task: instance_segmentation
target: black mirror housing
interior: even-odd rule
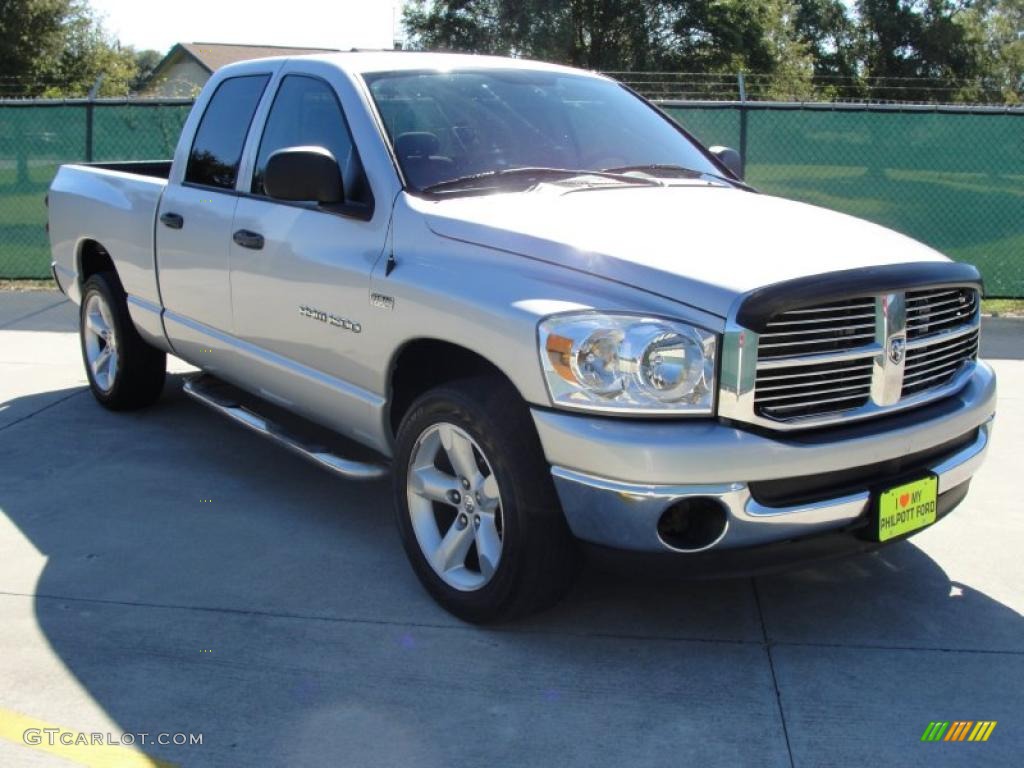
[[[313,146],[283,148],[274,152],[268,160],[263,181],[265,191],[271,198],[287,201],[311,201],[321,204],[339,204],[344,202],[344,192],[341,172],[338,162],[331,152],[322,147]]]
[[[713,146],[708,149],[735,177],[741,180],[744,178],[744,171],[742,159],[739,153],[734,149],[724,146]]]

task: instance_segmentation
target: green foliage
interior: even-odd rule
[[[858,49],[859,41],[857,24],[851,17],[843,0],[802,0],[797,3],[795,25],[798,36],[805,43],[814,62],[815,76],[822,83],[827,85],[830,79],[852,80],[858,76]]]
[[[979,0],[965,14],[965,21],[975,39],[980,40],[982,63],[990,88],[999,94],[1004,101],[1011,104],[1021,104],[1024,100],[1024,0]]]
[[[64,38],[62,22],[69,9],[69,0],[0,0],[0,82],[3,86],[2,95],[7,96],[33,95],[33,84],[40,80],[47,62],[59,55]]]
[[[413,0],[405,7],[404,20],[411,48],[519,55],[601,70],[724,73],[746,72],[769,76],[762,81],[771,84],[756,96],[772,98],[804,98],[814,93],[827,96],[897,100],[967,101],[997,98],[1020,102],[1024,75],[1024,0],[785,0]]]
[[[970,6],[969,0],[859,0],[857,7],[861,18],[862,54],[866,74],[874,80],[873,86],[876,90],[885,88],[892,98],[903,100],[925,100],[933,96],[945,101],[958,101],[959,86],[966,80],[975,80],[983,75],[980,40],[971,28],[966,11]],[[928,79],[932,84],[925,91],[911,81],[916,78]]]
[[[414,0],[405,7],[404,20],[413,48],[452,50],[519,55],[604,70],[686,69],[690,71],[733,71],[747,69],[772,73],[784,70],[791,77],[809,75],[811,62],[805,44],[798,39],[794,24],[797,8],[791,0],[700,0],[691,3],[672,0],[532,0]]]
[[[3,95],[25,97],[79,97],[87,95],[99,76],[103,76],[98,96],[125,96],[138,82],[139,66],[132,48],[122,48],[107,33],[86,0],[0,0],[0,83],[4,84]]]
[[[154,72],[157,66],[163,60],[163,54],[155,50],[148,49],[136,52],[135,55],[136,73],[131,85],[131,90],[134,92],[140,90],[145,84]]]
[[[670,3],[647,0],[524,0],[517,2],[506,0],[413,0],[405,6],[404,19],[413,47],[524,56],[568,63],[577,66],[598,69],[628,68],[635,69],[656,65],[664,47],[658,41],[658,33],[664,30],[660,24]]]

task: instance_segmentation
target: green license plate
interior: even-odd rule
[[[882,492],[879,497],[877,534],[879,541],[886,541],[930,525],[936,521],[937,491],[937,477],[930,476]]]

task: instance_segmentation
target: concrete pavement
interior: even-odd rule
[[[86,392],[72,307],[54,293],[0,294],[0,766],[69,765],[63,758],[10,739],[11,712],[80,732],[204,734],[202,746],[151,746],[124,752],[125,765],[142,753],[182,766],[485,766],[489,765],[630,766],[1018,765],[1024,741],[1024,523],[1017,475],[1024,438],[1024,322],[999,319],[986,325],[983,348],[1000,375],[999,418],[990,455],[963,507],[942,523],[879,554],[755,580],[670,583],[641,575],[629,580],[587,569],[566,602],[544,615],[499,630],[468,627],[437,608],[416,583],[393,530],[388,485],[344,483],[194,404],[180,393],[181,362],[157,407],[131,415],[106,413]],[[919,737],[931,720],[998,720],[985,744],[922,744]]]

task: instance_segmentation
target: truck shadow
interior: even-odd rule
[[[329,754],[342,736],[323,736],[323,713],[375,705],[381,718],[406,711],[405,697],[418,697],[450,666],[452,645],[485,655],[495,646],[565,676],[596,674],[574,651],[581,643],[627,641],[615,654],[616,676],[645,678],[685,653],[706,667],[708,679],[745,647],[758,660],[766,637],[772,643],[1024,651],[1023,617],[972,586],[951,581],[941,565],[912,543],[897,544],[880,553],[756,580],[672,581],[641,574],[628,578],[587,567],[565,602],[543,615],[507,627],[469,628],[435,607],[407,566],[391,518],[391,495],[387,483],[345,483],[210,413],[181,395],[179,377],[171,377],[162,403],[141,414],[108,414],[85,393],[0,432],[0,510],[13,527],[0,546],[8,565],[0,570],[0,591],[32,596],[34,618],[54,655],[124,732],[204,732],[203,748],[156,748],[152,754],[183,764],[245,764],[241,754],[263,749],[260,764],[285,764],[303,734]],[[526,669],[507,699],[490,672],[454,685],[447,695],[473,693],[515,711],[536,706],[519,688],[537,686],[537,701],[549,701],[566,682],[546,684]],[[403,759],[416,750],[429,750],[434,742],[411,724],[395,743],[377,744],[380,754]],[[635,643],[648,638],[669,641],[649,644],[638,654]]]

